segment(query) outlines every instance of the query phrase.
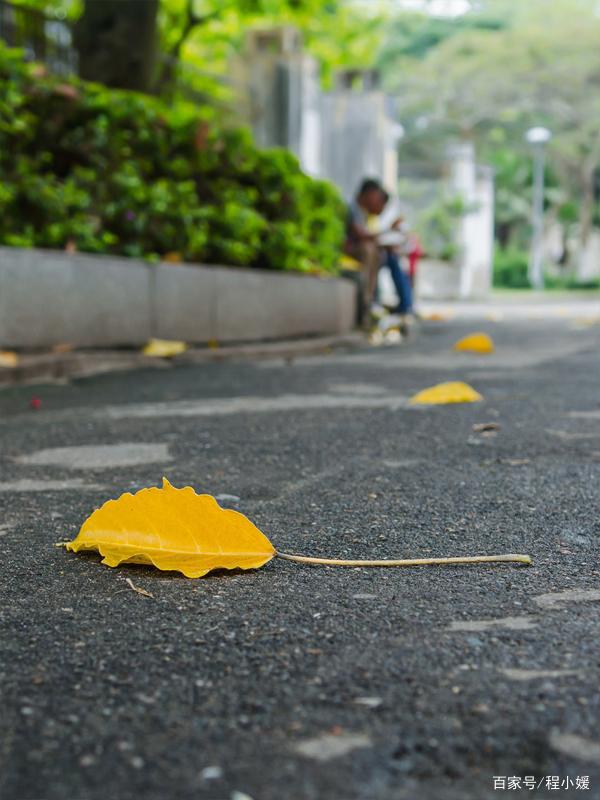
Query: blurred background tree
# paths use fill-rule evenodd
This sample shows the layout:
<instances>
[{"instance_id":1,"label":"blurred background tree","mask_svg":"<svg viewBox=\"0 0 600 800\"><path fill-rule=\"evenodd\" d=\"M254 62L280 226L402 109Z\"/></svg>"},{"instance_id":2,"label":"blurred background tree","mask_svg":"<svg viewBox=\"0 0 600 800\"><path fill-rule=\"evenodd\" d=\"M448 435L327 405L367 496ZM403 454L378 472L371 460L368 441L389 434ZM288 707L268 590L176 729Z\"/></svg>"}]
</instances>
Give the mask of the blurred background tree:
<instances>
[{"instance_id":1,"label":"blurred background tree","mask_svg":"<svg viewBox=\"0 0 600 800\"><path fill-rule=\"evenodd\" d=\"M546 173L546 209L562 233L563 245L559 260L563 266L575 265L600 219L598 199L600 164L600 22L597 0L482 0L460 3L460 14L441 13L459 7L441 0L213 0L15 0L75 22L83 74L109 85L140 88L172 99L191 91L208 103L236 105L227 69L232 55L240 52L248 28L291 24L302 30L307 50L321 62L323 87L331 86L333 73L340 67L379 67L387 90L397 97L399 119L406 131L400 145L400 160L438 168L445 160L449 143L459 138L474 142L478 159L494 166L496 183L496 233L499 250L525 250L528 241L531 194L531 153L523 135L531 125L544 125L552 131Z\"/></svg>"},{"instance_id":2,"label":"blurred background tree","mask_svg":"<svg viewBox=\"0 0 600 800\"><path fill-rule=\"evenodd\" d=\"M378 58L388 89L399 96L401 119L407 133L402 145L406 152L417 152L422 160L434 162L442 157L444 144L454 138L465 138L475 142L479 158L492 164L496 170L496 230L500 247L507 247L517 239L526 239L531 182L530 155L523 133L532 125L545 125L553 132L549 150L547 205L563 228L565 240L576 222L580 253L585 250L597 210L597 177L600 160L600 23L597 4L592 0L528 0L527 4L506 0L482 0L470 12L457 18L433 18L425 14L407 15L390 25Z\"/></svg>"},{"instance_id":3,"label":"blurred background tree","mask_svg":"<svg viewBox=\"0 0 600 800\"><path fill-rule=\"evenodd\" d=\"M352 2L345 0L14 0L14 4L37 9L51 16L72 20L78 33L80 57L85 76L108 85L129 88L133 82L149 91L165 91L174 79L176 65L180 63L190 68L186 75L193 83L195 77L205 89L201 76L227 76L230 57L241 50L247 28L294 25L302 31L307 48L320 62L324 85L330 85L333 71L340 66L368 66L373 63L379 49L386 15L382 13L364 13ZM132 51L140 51L138 63L133 60ZM218 80L212 87L218 93Z\"/></svg>"}]
</instances>

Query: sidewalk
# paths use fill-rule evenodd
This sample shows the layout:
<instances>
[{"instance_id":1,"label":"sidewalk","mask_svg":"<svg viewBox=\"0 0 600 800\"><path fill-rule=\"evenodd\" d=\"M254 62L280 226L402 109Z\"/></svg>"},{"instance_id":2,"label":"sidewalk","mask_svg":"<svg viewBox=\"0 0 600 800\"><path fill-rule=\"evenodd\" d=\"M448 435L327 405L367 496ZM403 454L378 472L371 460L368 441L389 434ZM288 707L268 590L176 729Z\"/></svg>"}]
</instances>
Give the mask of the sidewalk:
<instances>
[{"instance_id":1,"label":"sidewalk","mask_svg":"<svg viewBox=\"0 0 600 800\"><path fill-rule=\"evenodd\" d=\"M548 291L547 292L495 290L488 301L423 301L418 304L419 310L426 314L438 314L454 318L478 319L492 321L515 319L527 320L567 318L600 322L600 292L590 291Z\"/></svg>"},{"instance_id":2,"label":"sidewalk","mask_svg":"<svg viewBox=\"0 0 600 800\"><path fill-rule=\"evenodd\" d=\"M366 339L359 332L344 335L307 338L258 343L207 347L191 347L183 353L169 358L146 357L141 351L124 349L96 349L61 352L23 353L18 355L18 365L11 367L0 367L0 386L24 383L38 383L75 378L79 378L111 372L140 369L165 369L173 366L231 361L258 360L273 358L291 359L302 356L327 353L333 350L346 350L366 346Z\"/></svg>"}]
</instances>

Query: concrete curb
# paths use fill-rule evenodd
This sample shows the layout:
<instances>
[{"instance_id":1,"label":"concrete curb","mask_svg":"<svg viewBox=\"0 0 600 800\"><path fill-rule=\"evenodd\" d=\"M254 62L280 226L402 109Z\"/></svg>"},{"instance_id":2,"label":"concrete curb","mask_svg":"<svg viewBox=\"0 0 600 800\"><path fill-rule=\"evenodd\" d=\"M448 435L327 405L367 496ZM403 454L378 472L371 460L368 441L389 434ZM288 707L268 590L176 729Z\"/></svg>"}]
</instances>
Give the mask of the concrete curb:
<instances>
[{"instance_id":1,"label":"concrete curb","mask_svg":"<svg viewBox=\"0 0 600 800\"><path fill-rule=\"evenodd\" d=\"M289 360L305 356L325 354L334 350L353 350L366 346L366 339L363 334L356 333L340 336L318 337L306 339L210 348L192 348L173 358L154 358L146 356L138 351L116 350L83 350L64 353L36 353L21 355L17 367L0 368L0 387L13 385L51 382L73 378L82 378L111 372L149 368L168 368L173 366L231 361L259 360L279 358Z\"/></svg>"},{"instance_id":2,"label":"concrete curb","mask_svg":"<svg viewBox=\"0 0 600 800\"><path fill-rule=\"evenodd\" d=\"M185 341L189 343L228 343L286 339L303 336L341 335L350 332L355 323L356 291L352 282L342 278L319 277L294 273L228 267L162 263L150 264L141 260L58 251L0 247L0 349L45 348L64 343L77 347L139 346L152 337Z\"/></svg>"}]
</instances>

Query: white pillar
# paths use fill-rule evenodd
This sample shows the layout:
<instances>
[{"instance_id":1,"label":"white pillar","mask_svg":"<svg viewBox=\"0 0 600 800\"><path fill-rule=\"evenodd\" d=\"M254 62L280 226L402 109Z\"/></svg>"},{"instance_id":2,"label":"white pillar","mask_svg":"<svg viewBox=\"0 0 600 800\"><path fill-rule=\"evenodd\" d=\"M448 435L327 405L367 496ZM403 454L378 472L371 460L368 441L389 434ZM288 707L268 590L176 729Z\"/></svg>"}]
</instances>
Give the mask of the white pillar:
<instances>
[{"instance_id":1,"label":"white pillar","mask_svg":"<svg viewBox=\"0 0 600 800\"><path fill-rule=\"evenodd\" d=\"M486 296L491 288L493 253L493 180L491 170L476 165L474 147L471 142L461 142L452 146L449 152L451 171L451 191L462 199L465 207L465 214L457 220L457 242L459 249L459 297L465 299Z\"/></svg>"}]
</instances>

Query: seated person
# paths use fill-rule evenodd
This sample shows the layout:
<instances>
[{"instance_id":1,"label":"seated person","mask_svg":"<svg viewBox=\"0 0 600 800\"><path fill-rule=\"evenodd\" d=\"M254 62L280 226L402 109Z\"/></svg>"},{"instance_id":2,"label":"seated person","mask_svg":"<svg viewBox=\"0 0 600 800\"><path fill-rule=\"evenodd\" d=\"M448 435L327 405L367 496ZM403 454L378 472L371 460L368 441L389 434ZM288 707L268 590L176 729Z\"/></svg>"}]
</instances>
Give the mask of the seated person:
<instances>
[{"instance_id":1,"label":"seated person","mask_svg":"<svg viewBox=\"0 0 600 800\"><path fill-rule=\"evenodd\" d=\"M347 221L347 235L344 247L344 252L361 262L363 280L362 284L364 308L371 309L376 292L379 269L383 265L388 267L398 295L399 303L395 311L401 314L412 313L412 296L410 282L401 268L395 245L386 243L386 232L372 230L369 226L370 218L380 216L389 200L389 195L376 179L364 179L353 202L349 205ZM389 230L398 230L403 221L400 217L392 223Z\"/></svg>"},{"instance_id":2,"label":"seated person","mask_svg":"<svg viewBox=\"0 0 600 800\"><path fill-rule=\"evenodd\" d=\"M377 282L377 277L380 265L380 253L376 240L377 234L368 229L368 222L370 217L379 215L385 206L382 187L376 179L365 179L360 186L358 192L348 208L346 227L346 239L343 252L360 262L362 277L362 305L365 310L369 310L373 300Z\"/></svg>"},{"instance_id":3,"label":"seated person","mask_svg":"<svg viewBox=\"0 0 600 800\"><path fill-rule=\"evenodd\" d=\"M408 243L408 236L401 231L403 224L403 219L399 216L391 225L389 231L378 232L377 240L381 251L381 264L388 267L398 298L398 303L391 312L404 316L413 313L412 284L410 277L402 268L401 259L401 253ZM389 201L389 194L382 188L384 207Z\"/></svg>"}]
</instances>

